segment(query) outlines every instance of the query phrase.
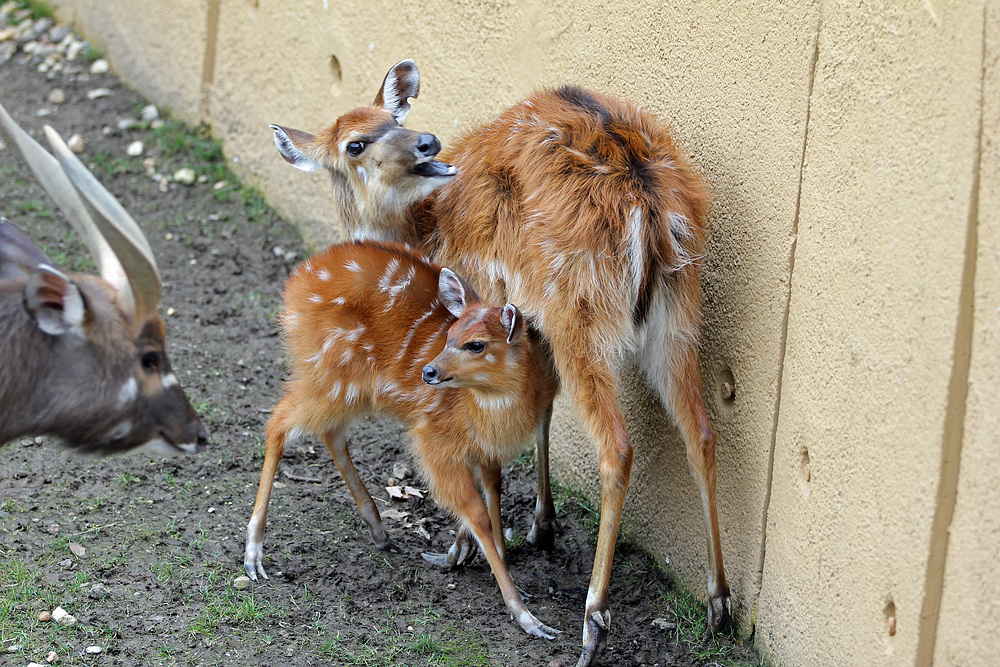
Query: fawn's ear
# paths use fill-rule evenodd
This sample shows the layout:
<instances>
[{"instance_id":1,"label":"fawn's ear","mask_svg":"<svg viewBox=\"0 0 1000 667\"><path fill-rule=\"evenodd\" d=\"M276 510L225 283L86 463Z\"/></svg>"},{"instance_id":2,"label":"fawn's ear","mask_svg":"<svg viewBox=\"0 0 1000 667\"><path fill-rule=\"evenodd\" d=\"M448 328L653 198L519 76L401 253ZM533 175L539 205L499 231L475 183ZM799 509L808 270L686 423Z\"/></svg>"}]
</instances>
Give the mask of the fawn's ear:
<instances>
[{"instance_id":1,"label":"fawn's ear","mask_svg":"<svg viewBox=\"0 0 1000 667\"><path fill-rule=\"evenodd\" d=\"M518 342L523 338L525 331L524 319L517 307L509 303L503 307L500 318L501 324L508 335L506 341L509 344L514 344Z\"/></svg>"},{"instance_id":2,"label":"fawn's ear","mask_svg":"<svg viewBox=\"0 0 1000 667\"><path fill-rule=\"evenodd\" d=\"M82 326L86 313L86 305L78 288L65 274L51 266L43 264L32 269L24 289L24 305L41 330L49 335L58 336L71 332L83 336Z\"/></svg>"},{"instance_id":3,"label":"fawn's ear","mask_svg":"<svg viewBox=\"0 0 1000 667\"><path fill-rule=\"evenodd\" d=\"M448 268L442 268L439 277L439 292L438 297L452 315L459 318L470 303L481 301L479 297L469 284Z\"/></svg>"},{"instance_id":4,"label":"fawn's ear","mask_svg":"<svg viewBox=\"0 0 1000 667\"><path fill-rule=\"evenodd\" d=\"M402 123L410 110L409 98L416 98L419 93L419 73L413 60L407 59L396 64L389 70L375 99L374 106L381 107L393 115L397 123Z\"/></svg>"},{"instance_id":5,"label":"fawn's ear","mask_svg":"<svg viewBox=\"0 0 1000 667\"><path fill-rule=\"evenodd\" d=\"M307 150L315 141L315 135L302 131L273 124L269 126L274 132L274 142L279 152L286 161L293 166L303 171L311 172L319 169L323 166L308 155Z\"/></svg>"}]
</instances>

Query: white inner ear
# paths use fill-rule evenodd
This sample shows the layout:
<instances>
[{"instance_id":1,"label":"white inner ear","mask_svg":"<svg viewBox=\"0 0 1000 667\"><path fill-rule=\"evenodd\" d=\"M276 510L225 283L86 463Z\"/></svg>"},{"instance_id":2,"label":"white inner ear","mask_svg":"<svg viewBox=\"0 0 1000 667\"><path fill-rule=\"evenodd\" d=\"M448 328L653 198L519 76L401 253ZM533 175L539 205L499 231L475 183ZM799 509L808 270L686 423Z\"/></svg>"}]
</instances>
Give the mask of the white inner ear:
<instances>
[{"instance_id":1,"label":"white inner ear","mask_svg":"<svg viewBox=\"0 0 1000 667\"><path fill-rule=\"evenodd\" d=\"M456 274L447 268L442 268L439 278L439 298L451 314L457 318L461 316L466 306L466 297L465 290L460 280Z\"/></svg>"},{"instance_id":2,"label":"white inner ear","mask_svg":"<svg viewBox=\"0 0 1000 667\"><path fill-rule=\"evenodd\" d=\"M274 130L274 142L279 152L287 162L296 168L306 172L312 172L317 170L322 166L310 158L302 151L295 147L288 135L282 129L271 126Z\"/></svg>"},{"instance_id":3,"label":"white inner ear","mask_svg":"<svg viewBox=\"0 0 1000 667\"><path fill-rule=\"evenodd\" d=\"M515 306L511 304L506 304L501 315L501 322L508 334L506 341L509 345L512 341L517 322L518 312Z\"/></svg>"},{"instance_id":4,"label":"white inner ear","mask_svg":"<svg viewBox=\"0 0 1000 667\"><path fill-rule=\"evenodd\" d=\"M37 267L30 276L26 288L29 303L34 310L35 319L40 329L49 335L58 336L70 332L83 336L82 325L85 313L84 301L77 287L65 274L51 266L42 264ZM62 288L59 302L41 299L42 288Z\"/></svg>"}]
</instances>

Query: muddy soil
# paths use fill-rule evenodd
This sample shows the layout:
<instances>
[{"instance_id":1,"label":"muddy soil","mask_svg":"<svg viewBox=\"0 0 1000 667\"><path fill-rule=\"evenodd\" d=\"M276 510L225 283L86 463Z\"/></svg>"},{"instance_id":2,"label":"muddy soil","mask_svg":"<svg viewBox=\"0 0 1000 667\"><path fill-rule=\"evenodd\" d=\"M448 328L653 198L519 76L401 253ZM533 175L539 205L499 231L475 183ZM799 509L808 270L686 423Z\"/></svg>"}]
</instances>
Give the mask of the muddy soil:
<instances>
[{"instance_id":1,"label":"muddy soil","mask_svg":"<svg viewBox=\"0 0 1000 667\"><path fill-rule=\"evenodd\" d=\"M385 488L394 479L424 490L421 480L406 476L410 464L398 425L369 419L352 432L352 451L359 470L385 514L387 527L405 555L376 551L324 446L308 440L286 453L270 507L265 553L270 580L237 592L231 583L242 574L243 540L263 461L262 436L285 373L275 321L282 281L307 253L295 231L231 176L219 177L221 157L197 142L177 150L174 124L155 130L142 121L122 130L119 120L138 118L145 102L110 74L90 74L87 61L45 74L21 51L0 66L0 99L19 123L37 136L47 122L65 138L80 133L85 146L82 157L147 232L162 274L169 353L179 378L210 431L210 444L198 455L168 458L139 455L105 459L79 457L43 437L4 445L0 462L0 617L0 664L25 665L55 651L61 664L160 665L573 665L578 657L582 614L595 542L593 516L571 493L560 491L560 519L565 530L552 553L536 550L522 540L531 520L535 479L530 453L504 469L504 522L513 529L512 573L538 619L565 632L553 641L530 638L511 621L485 561L451 572L439 571L420 558L421 551L446 551L454 533L454 523L429 499L391 500ZM611 586L613 633L601 666L756 664L754 653L730 639L701 642L696 622L704 610L675 592L651 559L621 539ZM69 269L92 266L61 216L28 171L8 148L0 149L0 211ZM79 620L72 628L37 621L40 613L60 605ZM189 185L172 181L175 171L187 165L206 177ZM126 146L139 139L145 143L141 157L126 156ZM55 88L63 90L64 102L49 101ZM109 94L91 99L87 93L101 87ZM272 141L264 127L259 141Z\"/></svg>"}]
</instances>

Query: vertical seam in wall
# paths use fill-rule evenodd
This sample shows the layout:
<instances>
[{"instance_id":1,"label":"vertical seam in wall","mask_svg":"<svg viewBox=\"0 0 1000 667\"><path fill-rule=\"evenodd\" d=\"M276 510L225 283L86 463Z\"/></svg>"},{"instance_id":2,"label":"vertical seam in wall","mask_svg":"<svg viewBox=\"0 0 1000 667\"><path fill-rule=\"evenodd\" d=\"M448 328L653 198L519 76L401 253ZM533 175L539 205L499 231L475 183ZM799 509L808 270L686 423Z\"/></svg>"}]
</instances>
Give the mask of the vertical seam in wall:
<instances>
[{"instance_id":1,"label":"vertical seam in wall","mask_svg":"<svg viewBox=\"0 0 1000 667\"><path fill-rule=\"evenodd\" d=\"M791 243L789 255L788 285L782 324L775 406L772 427L765 493L761 522L761 541L758 564L756 586L749 608L754 609L753 618L756 619L756 609L763 583L763 576L766 550L768 514L771 496L778 425L781 405L784 374L793 279L804 174L804 168L807 149L813 92L819 53L819 45L822 28L822 8L821 15L816 27L813 50L811 57L806 110L799 169L799 178L791 234Z\"/></svg>"},{"instance_id":2,"label":"vertical seam in wall","mask_svg":"<svg viewBox=\"0 0 1000 667\"><path fill-rule=\"evenodd\" d=\"M943 431L940 472L935 512L931 526L930 544L919 624L916 663L917 667L928 667L933 664L938 624L943 591L950 529L957 500L960 466L966 413L975 313L975 280L978 240L978 214L983 127L987 15L987 3L983 3L983 24L979 102L979 117L970 206L967 224L963 269L954 342L953 359Z\"/></svg>"},{"instance_id":3,"label":"vertical seam in wall","mask_svg":"<svg viewBox=\"0 0 1000 667\"><path fill-rule=\"evenodd\" d=\"M210 98L214 79L220 7L220 0L209 0L206 12L206 44L204 54L200 97L199 104L199 116L202 123L210 124Z\"/></svg>"}]
</instances>

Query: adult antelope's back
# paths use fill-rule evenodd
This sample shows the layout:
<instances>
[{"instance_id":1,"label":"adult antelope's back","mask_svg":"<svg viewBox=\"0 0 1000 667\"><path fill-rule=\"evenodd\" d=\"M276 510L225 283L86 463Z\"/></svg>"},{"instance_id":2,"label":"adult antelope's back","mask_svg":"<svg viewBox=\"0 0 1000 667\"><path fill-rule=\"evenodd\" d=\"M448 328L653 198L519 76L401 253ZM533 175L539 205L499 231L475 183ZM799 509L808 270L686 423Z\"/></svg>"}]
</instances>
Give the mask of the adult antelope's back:
<instances>
[{"instance_id":1,"label":"adult antelope's back","mask_svg":"<svg viewBox=\"0 0 1000 667\"><path fill-rule=\"evenodd\" d=\"M516 456L530 438L557 388L516 306L489 307L453 272L436 266L406 247L369 242L334 245L299 265L286 282L282 320L292 375L268 422L265 460L254 511L248 524L244 565L252 580L263 574L263 539L273 478L287 441L305 432L322 438L348 486L377 547L396 551L384 528L378 511L351 459L345 438L353 422L367 414L393 415L408 427L413 452L437 500L463 521L463 532L471 531L486 556L511 614L526 632L551 639L555 631L539 622L526 608L508 572L499 505L500 465ZM477 476L484 487L486 504L476 489Z\"/></svg>"},{"instance_id":2,"label":"adult antelope's back","mask_svg":"<svg viewBox=\"0 0 1000 667\"><path fill-rule=\"evenodd\" d=\"M144 445L158 453L191 452L206 440L205 430L172 371L165 349L165 327L156 310L160 292L159 273L145 237L134 221L85 168L50 127L45 128L55 159L22 130L0 105L0 135L24 159L83 240L100 267L101 277L62 271L10 222L0 219L0 445L15 438L30 435L53 435L77 450L104 454L122 452Z\"/></svg>"},{"instance_id":3,"label":"adult antelope's back","mask_svg":"<svg viewBox=\"0 0 1000 667\"><path fill-rule=\"evenodd\" d=\"M597 447L602 485L601 525L586 608L580 665L589 665L604 649L610 622L608 587L614 547L632 463L632 446L614 393L619 380L615 364L625 353L637 353L642 370L681 430L704 509L709 551L708 621L713 630L731 623L731 601L723 564L716 507L715 437L702 400L697 338L701 321L700 262L706 247L708 197L702 180L693 172L663 123L634 105L576 87L541 91L506 110L495 120L460 137L439 159L411 149L424 134L402 128L410 97L417 97L419 81L413 61L403 61L390 69L372 107L356 109L316 136L274 125L276 146L288 162L305 171L323 167L333 174L340 217L354 236L393 234L420 247L466 276L487 301L513 301L550 343L555 365ZM547 438L539 438L540 496L531 538L547 544L556 526L547 484ZM391 188L382 183L380 172L391 161Z\"/></svg>"}]
</instances>

